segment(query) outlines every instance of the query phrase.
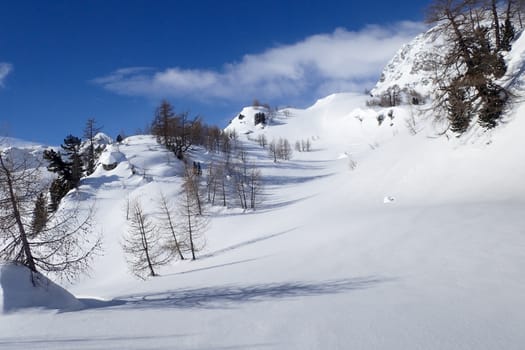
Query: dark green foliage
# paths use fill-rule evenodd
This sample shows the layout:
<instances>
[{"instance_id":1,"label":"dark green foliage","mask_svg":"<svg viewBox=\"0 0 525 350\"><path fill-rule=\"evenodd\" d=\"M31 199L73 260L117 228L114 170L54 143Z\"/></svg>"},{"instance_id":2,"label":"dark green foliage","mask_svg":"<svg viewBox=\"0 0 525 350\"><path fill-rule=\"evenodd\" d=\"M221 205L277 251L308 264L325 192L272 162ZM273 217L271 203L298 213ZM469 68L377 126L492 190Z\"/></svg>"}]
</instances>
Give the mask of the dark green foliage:
<instances>
[{"instance_id":1,"label":"dark green foliage","mask_svg":"<svg viewBox=\"0 0 525 350\"><path fill-rule=\"evenodd\" d=\"M69 176L65 178L69 183L72 189L73 188L77 187L80 180L83 172L82 161L80 153L81 139L77 137L72 135L68 135L64 140L64 142L61 146L64 151L68 157L68 161L67 163L70 169Z\"/></svg>"},{"instance_id":2,"label":"dark green foliage","mask_svg":"<svg viewBox=\"0 0 525 350\"><path fill-rule=\"evenodd\" d=\"M265 113L261 112L259 112L255 114L254 119L254 124L256 125L261 124L265 125L266 123L266 117Z\"/></svg>"},{"instance_id":3,"label":"dark green foliage","mask_svg":"<svg viewBox=\"0 0 525 350\"><path fill-rule=\"evenodd\" d=\"M431 22L440 24L442 29L445 33L451 48L441 63L441 69L445 72L455 72L454 78L440 87L441 96L437 100L441 107L445 107L451 130L459 134L465 133L476 117L480 126L487 129L494 128L498 123L502 116L508 101L509 94L505 88L497 83L497 79L503 78L508 68L501 52L510 50L515 33L511 18L514 4L511 0L507 2L506 17L502 26L497 2L458 2L442 0L436 0L431 9ZM492 24L480 20L484 15L492 19Z\"/></svg>"},{"instance_id":4,"label":"dark green foliage","mask_svg":"<svg viewBox=\"0 0 525 350\"><path fill-rule=\"evenodd\" d=\"M57 178L52 182L49 190L50 196L49 211L54 212L57 210L61 200L69 191L70 189L68 185L63 178Z\"/></svg>"},{"instance_id":5,"label":"dark green foliage","mask_svg":"<svg viewBox=\"0 0 525 350\"><path fill-rule=\"evenodd\" d=\"M47 169L51 172L55 173L59 176L51 183L49 190L50 198L49 209L52 213L56 211L61 200L69 191L71 188L68 181L71 177L71 169L69 164L63 160L61 154L51 149L44 151L43 158L49 162Z\"/></svg>"},{"instance_id":6,"label":"dark green foliage","mask_svg":"<svg viewBox=\"0 0 525 350\"><path fill-rule=\"evenodd\" d=\"M33 210L33 215L31 223L31 231L29 235L33 237L37 236L40 232L42 232L46 225L48 220L48 207L47 198L44 193L40 193L35 202L35 206Z\"/></svg>"},{"instance_id":7,"label":"dark green foliage","mask_svg":"<svg viewBox=\"0 0 525 350\"><path fill-rule=\"evenodd\" d=\"M500 86L496 84L489 84L483 92L481 97L482 101L482 107L479 112L479 119L478 121L481 126L488 129L493 128L496 126L504 111L506 103L508 99L508 95L505 89Z\"/></svg>"},{"instance_id":8,"label":"dark green foliage","mask_svg":"<svg viewBox=\"0 0 525 350\"><path fill-rule=\"evenodd\" d=\"M473 85L480 84L485 84L491 77L498 78L502 77L506 71L506 65L499 51L491 47L489 36L489 29L485 27L478 27L473 32L471 36L467 37L469 44L471 53L466 76L473 80Z\"/></svg>"},{"instance_id":9,"label":"dark green foliage","mask_svg":"<svg viewBox=\"0 0 525 350\"><path fill-rule=\"evenodd\" d=\"M515 30L514 26L511 21L507 18L502 29L502 32L501 49L505 51L510 51L511 47L511 44L515 37Z\"/></svg>"},{"instance_id":10,"label":"dark green foliage","mask_svg":"<svg viewBox=\"0 0 525 350\"><path fill-rule=\"evenodd\" d=\"M448 88L448 95L447 104L448 118L450 123L450 127L452 131L460 134L465 132L468 128L473 117L472 112L472 107L469 96L470 94L469 87L462 84L462 79L456 79Z\"/></svg>"},{"instance_id":11,"label":"dark green foliage","mask_svg":"<svg viewBox=\"0 0 525 350\"><path fill-rule=\"evenodd\" d=\"M67 160L65 160L60 153L53 150L45 150L42 157L49 162L48 170L58 175L57 179L54 180L50 187L50 202L49 207L51 211L56 211L61 199L72 189L77 187L83 174L80 150L81 140L77 137L69 135L64 140L64 144L61 146L67 156Z\"/></svg>"},{"instance_id":12,"label":"dark green foliage","mask_svg":"<svg viewBox=\"0 0 525 350\"><path fill-rule=\"evenodd\" d=\"M63 178L69 190L77 187L79 183L82 176L82 162L80 153L81 139L72 135L68 135L64 140L64 142L61 146L64 151L66 156L68 160L63 162L66 166L64 170L61 174L59 173Z\"/></svg>"},{"instance_id":13,"label":"dark green foliage","mask_svg":"<svg viewBox=\"0 0 525 350\"><path fill-rule=\"evenodd\" d=\"M49 164L47 168L50 172L62 174L66 172L67 166L65 162L63 160L60 154L52 149L48 149L50 150L45 150L43 153L43 158L49 162Z\"/></svg>"}]
</instances>

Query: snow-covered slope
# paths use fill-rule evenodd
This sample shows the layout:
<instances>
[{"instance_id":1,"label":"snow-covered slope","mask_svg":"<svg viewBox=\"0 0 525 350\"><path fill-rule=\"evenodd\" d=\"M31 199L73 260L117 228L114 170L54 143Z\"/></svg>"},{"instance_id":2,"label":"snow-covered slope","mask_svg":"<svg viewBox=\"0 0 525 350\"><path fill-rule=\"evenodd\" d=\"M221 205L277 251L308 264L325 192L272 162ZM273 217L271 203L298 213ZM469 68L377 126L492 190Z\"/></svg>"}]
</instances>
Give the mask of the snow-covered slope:
<instances>
[{"instance_id":1,"label":"snow-covered slope","mask_svg":"<svg viewBox=\"0 0 525 350\"><path fill-rule=\"evenodd\" d=\"M125 214L128 198L139 198L148 214L158 215L158 193L175 199L179 194L183 164L148 136L135 136L106 149L103 159L117 162L116 168L107 171L100 165L94 174L84 180L74 197L97 205L96 223L104 238L105 253L95 261L91 275L68 288L85 306L81 311L60 313L32 309L0 316L0 348L21 349L34 344L40 349L68 348L85 349L447 349L522 349L525 345L524 333L525 255L525 162L525 119L525 106L517 103L506 124L481 137L473 135L458 139L436 138L436 130L426 116L425 107L404 106L384 109L366 107L367 96L352 94L332 94L306 109L288 109L276 112L264 127L254 124L255 113L270 112L259 107L247 107L229 125L227 131L235 130L250 162L261 170L265 188L259 209L245 212L230 208L214 208L204 247L196 261L176 261L160 270L161 276L144 281L136 280L128 271L121 245L127 227ZM261 134L269 140L286 138L291 142L310 140L311 152L294 152L292 160L275 162L256 141ZM196 147L188 156L204 165L204 173L213 156ZM518 73L520 59L510 56Z\"/></svg>"},{"instance_id":2,"label":"snow-covered slope","mask_svg":"<svg viewBox=\"0 0 525 350\"><path fill-rule=\"evenodd\" d=\"M44 349L63 347L87 348L170 349L230 348L321 349L492 348L519 349L525 344L522 331L525 281L521 268L525 262L524 182L525 166L516 160L523 159L525 123L517 119L494 134L490 144L449 142L444 138L428 138L423 131L412 137L402 119L410 117L406 108L395 108L392 121L388 116L380 126L377 121L379 111L363 108L365 97L349 94L329 95L306 110L291 109L276 116L272 124L239 136L249 157L263 172L266 197L258 210L242 214L237 210L216 210L206 237L207 245L195 262L176 262L162 269L160 277L141 282L128 273L120 243L126 229L125 210L126 199L139 197L150 214L155 212L158 191L177 197L182 164L147 135L128 138L117 150L122 154L118 167L107 172L101 167L84 182L79 191L87 201L97 202L97 222L104 235L105 254L96 260L91 276L68 288L88 306L80 312L57 313L36 310L0 316L0 344L9 348L24 348L29 341ZM275 163L253 139L261 132L269 138L311 139L312 152L295 152L293 160ZM206 164L208 155L196 148L190 155ZM353 171L349 165L349 158L358 164ZM392 197L394 201L384 205L384 197Z\"/></svg>"},{"instance_id":3,"label":"snow-covered slope","mask_svg":"<svg viewBox=\"0 0 525 350\"><path fill-rule=\"evenodd\" d=\"M372 98L371 102L378 102L390 95L397 94L403 104L411 103L414 96L419 100L428 101L439 87L436 81L441 81L447 78L446 74L438 69L439 65L436 64L448 49L444 36L439 27L435 27L419 35L401 48L385 67L378 82L370 92ZM507 88L514 94L521 96L523 92L525 44L525 37L522 31L517 33L517 38L513 44L510 52L503 53L508 68L506 75L497 82Z\"/></svg>"},{"instance_id":4,"label":"snow-covered slope","mask_svg":"<svg viewBox=\"0 0 525 350\"><path fill-rule=\"evenodd\" d=\"M18 162L25 161L28 166L34 167L38 166L42 164L42 155L44 151L48 146L40 144L9 137L5 137L0 139L0 150L10 158L15 160Z\"/></svg>"},{"instance_id":5,"label":"snow-covered slope","mask_svg":"<svg viewBox=\"0 0 525 350\"><path fill-rule=\"evenodd\" d=\"M446 52L447 47L442 36L437 28L433 28L428 31L419 35L410 42L403 46L385 67L377 84L371 91L371 95L378 98L387 94L389 90L396 88L402 91L402 97L405 103L411 101L407 99L409 94L414 92L425 98L432 94L436 86L434 81L438 76L435 62L438 56Z\"/></svg>"},{"instance_id":6,"label":"snow-covered slope","mask_svg":"<svg viewBox=\"0 0 525 350\"><path fill-rule=\"evenodd\" d=\"M23 266L10 264L0 265L0 309L4 312L14 312L21 309L32 308L57 309L65 311L78 310L83 307L82 303L71 294L42 275L38 273L32 274L29 269Z\"/></svg>"}]
</instances>

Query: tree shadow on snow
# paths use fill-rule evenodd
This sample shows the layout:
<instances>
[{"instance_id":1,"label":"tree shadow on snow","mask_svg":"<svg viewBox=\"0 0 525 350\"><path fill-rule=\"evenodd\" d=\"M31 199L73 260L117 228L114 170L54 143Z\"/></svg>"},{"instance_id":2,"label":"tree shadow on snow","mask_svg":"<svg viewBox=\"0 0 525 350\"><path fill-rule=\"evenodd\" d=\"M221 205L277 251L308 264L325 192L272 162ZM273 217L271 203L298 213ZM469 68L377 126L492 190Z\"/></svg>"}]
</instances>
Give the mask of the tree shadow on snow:
<instances>
[{"instance_id":1,"label":"tree shadow on snow","mask_svg":"<svg viewBox=\"0 0 525 350\"><path fill-rule=\"evenodd\" d=\"M210 266L193 269L179 272L176 273L166 274L162 276L170 276L187 274L209 270L225 267L240 264L259 260L261 258L252 258L250 259L246 259L227 263ZM213 254L207 254L209 255L201 256L202 257L200 258L213 256Z\"/></svg>"},{"instance_id":2,"label":"tree shadow on snow","mask_svg":"<svg viewBox=\"0 0 525 350\"><path fill-rule=\"evenodd\" d=\"M364 277L314 282L292 282L245 285L229 285L190 289L176 289L162 292L131 295L121 297L114 300L108 306L114 306L121 310L130 309L163 309L167 308L182 309L229 309L237 307L241 304L278 300L288 300L296 298L318 296L343 293L370 288L390 280L386 278L370 276Z\"/></svg>"},{"instance_id":3,"label":"tree shadow on snow","mask_svg":"<svg viewBox=\"0 0 525 350\"><path fill-rule=\"evenodd\" d=\"M321 170L326 169L326 165L313 165L306 161L292 161L294 162L262 163L257 165L257 169L277 169L284 170L282 169L291 170L297 170L304 171L313 170L311 171L317 170Z\"/></svg>"},{"instance_id":4,"label":"tree shadow on snow","mask_svg":"<svg viewBox=\"0 0 525 350\"><path fill-rule=\"evenodd\" d=\"M238 243L219 250L202 255L201 258L206 258L211 257L243 247L249 245L256 243L273 238L286 234L293 231L298 228L294 228L272 234L259 237L249 240ZM245 261L250 261L255 259L249 259Z\"/></svg>"},{"instance_id":5,"label":"tree shadow on snow","mask_svg":"<svg viewBox=\"0 0 525 350\"><path fill-rule=\"evenodd\" d=\"M268 193L264 193L260 195L263 199L262 203L257 204L256 209L247 209L243 211L235 212L220 212L214 215L217 217L230 217L245 216L262 214L280 208L286 207L303 201L312 198L317 195L311 195L296 199L288 200L284 200L272 199L277 196Z\"/></svg>"},{"instance_id":6,"label":"tree shadow on snow","mask_svg":"<svg viewBox=\"0 0 525 350\"><path fill-rule=\"evenodd\" d=\"M328 174L319 175L313 176L280 176L270 175L264 177L266 185L270 186L275 185L279 186L292 184L293 185L301 184L333 176L336 173L330 173Z\"/></svg>"},{"instance_id":7,"label":"tree shadow on snow","mask_svg":"<svg viewBox=\"0 0 525 350\"><path fill-rule=\"evenodd\" d=\"M194 334L174 334L172 335L146 335L106 336L95 336L61 337L52 339L48 338L10 338L0 339L0 348L6 347L11 348L43 348L47 349L52 348L83 348L86 346L90 348L106 348L111 345L111 348L123 348L131 343L157 341L160 339L172 343L182 337L192 336Z\"/></svg>"}]
</instances>

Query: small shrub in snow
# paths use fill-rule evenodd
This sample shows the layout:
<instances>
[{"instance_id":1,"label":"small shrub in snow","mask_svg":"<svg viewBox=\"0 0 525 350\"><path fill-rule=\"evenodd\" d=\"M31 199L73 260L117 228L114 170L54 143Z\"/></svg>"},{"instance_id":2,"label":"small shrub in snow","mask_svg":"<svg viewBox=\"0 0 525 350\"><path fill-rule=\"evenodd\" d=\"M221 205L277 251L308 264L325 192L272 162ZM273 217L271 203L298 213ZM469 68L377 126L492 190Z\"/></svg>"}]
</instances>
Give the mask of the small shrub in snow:
<instances>
[{"instance_id":1,"label":"small shrub in snow","mask_svg":"<svg viewBox=\"0 0 525 350\"><path fill-rule=\"evenodd\" d=\"M382 124L385 118L384 114L379 114L376 119L377 119L379 127Z\"/></svg>"},{"instance_id":2,"label":"small shrub in snow","mask_svg":"<svg viewBox=\"0 0 525 350\"><path fill-rule=\"evenodd\" d=\"M413 114L412 114L405 120L405 124L411 135L415 135L420 131L417 125L416 119L415 118Z\"/></svg>"},{"instance_id":3,"label":"small shrub in snow","mask_svg":"<svg viewBox=\"0 0 525 350\"><path fill-rule=\"evenodd\" d=\"M357 162L350 157L348 159L348 163L350 170L355 170L357 166Z\"/></svg>"}]
</instances>

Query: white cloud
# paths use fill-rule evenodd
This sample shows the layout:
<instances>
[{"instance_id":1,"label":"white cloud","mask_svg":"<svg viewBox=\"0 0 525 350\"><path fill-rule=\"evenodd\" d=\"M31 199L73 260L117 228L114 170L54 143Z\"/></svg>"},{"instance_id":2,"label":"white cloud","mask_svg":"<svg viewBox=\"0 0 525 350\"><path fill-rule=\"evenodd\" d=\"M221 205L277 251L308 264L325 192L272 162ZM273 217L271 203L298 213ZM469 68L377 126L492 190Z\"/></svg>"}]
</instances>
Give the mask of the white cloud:
<instances>
[{"instance_id":1,"label":"white cloud","mask_svg":"<svg viewBox=\"0 0 525 350\"><path fill-rule=\"evenodd\" d=\"M362 91L366 87L370 87L380 75L382 69L400 47L426 28L423 24L415 22L401 22L394 25L384 26L371 25L359 31L348 31L344 29L337 29L333 33L314 35L294 44L274 47L258 54L247 54L238 62L225 64L221 70L183 69L176 67L160 71L147 68L127 68L118 70L107 76L95 79L95 82L109 90L120 94L146 96L169 96L201 100L224 99L234 101L254 98L274 100L284 100L301 96L318 97L338 91Z\"/></svg>"},{"instance_id":2,"label":"white cloud","mask_svg":"<svg viewBox=\"0 0 525 350\"><path fill-rule=\"evenodd\" d=\"M0 87L3 87L5 79L10 72L11 72L13 68L12 65L8 63L0 62Z\"/></svg>"}]
</instances>

